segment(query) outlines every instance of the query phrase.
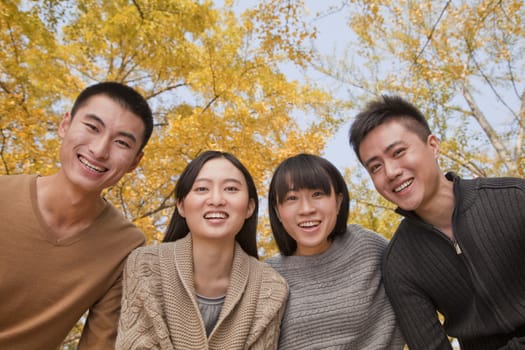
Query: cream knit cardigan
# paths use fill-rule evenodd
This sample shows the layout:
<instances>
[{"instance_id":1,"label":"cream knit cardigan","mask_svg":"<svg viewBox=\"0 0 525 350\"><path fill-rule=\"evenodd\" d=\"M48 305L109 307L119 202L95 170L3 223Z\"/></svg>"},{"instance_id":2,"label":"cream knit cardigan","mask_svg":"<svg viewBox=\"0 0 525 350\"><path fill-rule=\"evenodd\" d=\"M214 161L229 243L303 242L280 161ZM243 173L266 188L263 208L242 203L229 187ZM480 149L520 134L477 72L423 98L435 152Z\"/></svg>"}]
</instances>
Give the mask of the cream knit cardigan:
<instances>
[{"instance_id":1,"label":"cream knit cardigan","mask_svg":"<svg viewBox=\"0 0 525 350\"><path fill-rule=\"evenodd\" d=\"M288 287L283 278L267 264L247 255L236 242L229 288L217 323L208 339L196 300L193 279L193 266L191 233L184 238L173 242L136 249L129 257L124 272L122 307L116 346L116 349L161 349L166 350L187 349L277 349L280 324L288 295Z\"/></svg>"}]
</instances>

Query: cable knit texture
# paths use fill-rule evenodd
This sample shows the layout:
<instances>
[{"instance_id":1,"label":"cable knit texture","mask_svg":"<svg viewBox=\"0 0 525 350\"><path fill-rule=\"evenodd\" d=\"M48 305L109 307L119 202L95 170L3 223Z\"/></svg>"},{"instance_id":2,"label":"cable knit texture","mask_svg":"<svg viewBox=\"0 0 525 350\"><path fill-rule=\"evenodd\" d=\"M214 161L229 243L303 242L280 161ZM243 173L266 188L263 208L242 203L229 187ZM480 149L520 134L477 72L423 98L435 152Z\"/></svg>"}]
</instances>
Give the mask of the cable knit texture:
<instances>
[{"instance_id":1,"label":"cable knit texture","mask_svg":"<svg viewBox=\"0 0 525 350\"><path fill-rule=\"evenodd\" d=\"M282 277L269 266L247 255L237 243L236 244L229 288L218 320L208 339L199 310L195 294L193 278L193 266L191 233L184 238L173 242L136 249L129 257L125 269L122 308L116 349L185 349L277 349L279 328L288 294L287 284Z\"/></svg>"},{"instance_id":2,"label":"cable knit texture","mask_svg":"<svg viewBox=\"0 0 525 350\"><path fill-rule=\"evenodd\" d=\"M357 225L350 225L345 235L337 237L327 251L315 256L276 256L266 260L289 282L290 296L281 328L279 349L357 349L361 350L402 349L404 343L392 309L388 301L383 287L380 268L382 256L387 241L382 237Z\"/></svg>"},{"instance_id":3,"label":"cable knit texture","mask_svg":"<svg viewBox=\"0 0 525 350\"><path fill-rule=\"evenodd\" d=\"M455 204L452 222L455 238L462 252L457 254L452 241L437 229L421 220L415 213L398 210L405 218L397 230L385 254L384 275L386 289L411 349L452 349L447 335L458 338L463 350L525 349L525 180L514 178L481 178L464 181L450 172L446 177L454 183L454 196ZM443 327L436 314L436 309L446 317Z\"/></svg>"}]
</instances>

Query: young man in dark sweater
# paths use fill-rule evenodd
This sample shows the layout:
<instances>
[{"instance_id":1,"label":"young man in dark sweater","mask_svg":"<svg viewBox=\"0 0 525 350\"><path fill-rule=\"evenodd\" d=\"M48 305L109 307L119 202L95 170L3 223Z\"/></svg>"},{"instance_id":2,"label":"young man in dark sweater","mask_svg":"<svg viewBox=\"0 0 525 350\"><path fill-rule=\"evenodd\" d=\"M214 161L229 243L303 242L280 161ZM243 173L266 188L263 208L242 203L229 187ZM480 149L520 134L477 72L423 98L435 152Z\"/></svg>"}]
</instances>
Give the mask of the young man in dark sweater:
<instances>
[{"instance_id":1,"label":"young man in dark sweater","mask_svg":"<svg viewBox=\"0 0 525 350\"><path fill-rule=\"evenodd\" d=\"M448 336L457 338L462 349L525 349L525 180L516 178L479 178L471 180L461 179L453 173L444 174L438 165L439 141L430 131L428 124L421 112L413 105L398 97L383 96L367 105L364 111L358 114L349 134L351 145L370 175L376 189L382 196L398 206L397 212L405 217L397 229L384 256L383 267L385 287L410 349L452 349ZM439 321L438 312L444 316L444 324Z\"/></svg>"}]
</instances>

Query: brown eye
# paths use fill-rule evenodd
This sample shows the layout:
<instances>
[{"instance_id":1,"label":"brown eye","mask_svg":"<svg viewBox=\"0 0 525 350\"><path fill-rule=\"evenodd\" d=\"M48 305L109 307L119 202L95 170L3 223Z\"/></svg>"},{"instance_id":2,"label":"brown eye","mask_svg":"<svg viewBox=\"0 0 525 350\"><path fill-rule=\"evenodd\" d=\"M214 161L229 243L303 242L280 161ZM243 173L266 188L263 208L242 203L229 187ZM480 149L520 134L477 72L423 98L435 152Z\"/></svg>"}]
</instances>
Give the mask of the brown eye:
<instances>
[{"instance_id":1,"label":"brown eye","mask_svg":"<svg viewBox=\"0 0 525 350\"><path fill-rule=\"evenodd\" d=\"M399 149L398 149L393 152L393 156L396 157L400 156L400 155L404 154L405 148L401 148Z\"/></svg>"},{"instance_id":2,"label":"brown eye","mask_svg":"<svg viewBox=\"0 0 525 350\"><path fill-rule=\"evenodd\" d=\"M371 173L375 173L380 169L381 165L380 164L376 164L369 167L369 172Z\"/></svg>"},{"instance_id":3,"label":"brown eye","mask_svg":"<svg viewBox=\"0 0 525 350\"><path fill-rule=\"evenodd\" d=\"M85 125L91 130L94 131L98 131L98 129L95 125L88 123L82 123Z\"/></svg>"}]
</instances>

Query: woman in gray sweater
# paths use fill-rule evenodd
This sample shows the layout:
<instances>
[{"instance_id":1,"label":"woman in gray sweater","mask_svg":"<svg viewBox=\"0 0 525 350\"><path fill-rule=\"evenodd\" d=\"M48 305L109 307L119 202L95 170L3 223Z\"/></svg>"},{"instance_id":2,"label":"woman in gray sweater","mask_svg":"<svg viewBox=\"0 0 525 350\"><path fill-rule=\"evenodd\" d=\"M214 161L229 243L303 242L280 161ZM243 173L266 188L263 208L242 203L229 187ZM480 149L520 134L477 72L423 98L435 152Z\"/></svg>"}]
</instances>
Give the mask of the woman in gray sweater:
<instances>
[{"instance_id":1,"label":"woman in gray sweater","mask_svg":"<svg viewBox=\"0 0 525 350\"><path fill-rule=\"evenodd\" d=\"M275 171L269 188L269 216L274 237L281 254L267 260L289 283L290 295L281 328L279 344L280 350L293 349L402 349L405 343L384 290L381 273L381 260L387 241L382 237L357 225L347 225L349 202L348 190L344 179L335 166L328 161L315 155L299 154L282 162Z\"/></svg>"}]
</instances>

